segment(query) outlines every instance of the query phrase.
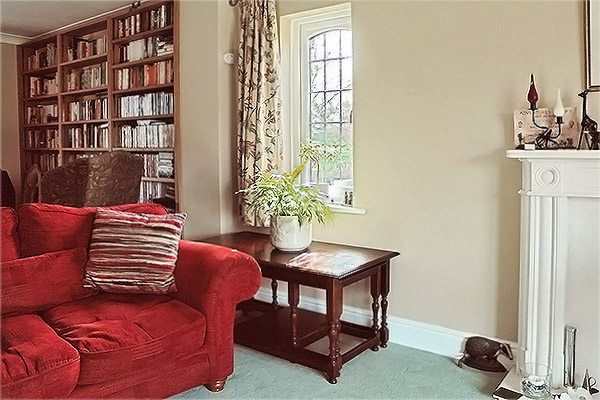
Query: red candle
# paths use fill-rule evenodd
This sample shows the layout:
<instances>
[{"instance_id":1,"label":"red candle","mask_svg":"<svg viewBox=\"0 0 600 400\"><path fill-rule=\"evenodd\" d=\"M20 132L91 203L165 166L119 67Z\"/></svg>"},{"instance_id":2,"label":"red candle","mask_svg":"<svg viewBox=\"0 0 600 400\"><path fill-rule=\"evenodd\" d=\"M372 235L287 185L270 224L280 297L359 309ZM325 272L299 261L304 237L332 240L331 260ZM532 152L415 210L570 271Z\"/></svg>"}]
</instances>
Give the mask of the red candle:
<instances>
[{"instance_id":1,"label":"red candle","mask_svg":"<svg viewBox=\"0 0 600 400\"><path fill-rule=\"evenodd\" d=\"M536 104L539 98L537 91L535 87L534 76L532 72L530 79L530 85L529 90L527 95L527 99L530 104L530 108L531 110L535 110L536 108Z\"/></svg>"}]
</instances>

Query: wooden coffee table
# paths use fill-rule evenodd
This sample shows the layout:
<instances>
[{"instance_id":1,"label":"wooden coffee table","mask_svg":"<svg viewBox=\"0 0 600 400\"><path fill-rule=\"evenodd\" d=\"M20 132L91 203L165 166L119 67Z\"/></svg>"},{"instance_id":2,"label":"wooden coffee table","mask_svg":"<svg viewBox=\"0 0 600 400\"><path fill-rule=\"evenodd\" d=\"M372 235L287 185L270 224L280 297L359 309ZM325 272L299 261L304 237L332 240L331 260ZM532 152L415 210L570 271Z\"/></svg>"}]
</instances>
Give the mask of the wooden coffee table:
<instances>
[{"instance_id":1,"label":"wooden coffee table","mask_svg":"<svg viewBox=\"0 0 600 400\"><path fill-rule=\"evenodd\" d=\"M386 348L389 337L387 319L388 297L390 286L390 259L397 256L397 252L318 242L313 242L309 248L301 253L286 253L278 251L271 245L269 236L250 232L242 232L209 238L203 241L243 251L254 257L261 266L263 276L272 279L272 303L252 299L239 305L245 316L236 321L235 332L235 342L254 349L314 368L326 373L329 382L335 384L343 364L369 348L375 351L380 347ZM370 277L370 292L372 299L372 326L364 326L340 320L343 308L343 288L353 283ZM326 290L326 315L299 308L300 285ZM278 305L277 297L277 281L287 281L289 306ZM329 336L329 354L327 355L305 348L325 336ZM340 346L340 333L360 339L359 343L342 354ZM378 321L381 304L381 327Z\"/></svg>"}]
</instances>

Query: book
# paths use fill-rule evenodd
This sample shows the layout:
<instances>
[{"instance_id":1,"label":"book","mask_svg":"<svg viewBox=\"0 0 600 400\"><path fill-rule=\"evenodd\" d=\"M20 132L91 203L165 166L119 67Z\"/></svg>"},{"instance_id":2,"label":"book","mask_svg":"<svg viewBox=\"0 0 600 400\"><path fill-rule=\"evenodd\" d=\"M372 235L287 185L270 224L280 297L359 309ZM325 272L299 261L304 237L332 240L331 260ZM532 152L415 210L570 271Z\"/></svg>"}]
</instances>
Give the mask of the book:
<instances>
[{"instance_id":1,"label":"book","mask_svg":"<svg viewBox=\"0 0 600 400\"><path fill-rule=\"evenodd\" d=\"M84 124L81 126L71 127L66 129L66 135L69 148L109 148L109 129L108 124L103 124L99 125L95 124Z\"/></svg>"},{"instance_id":2,"label":"book","mask_svg":"<svg viewBox=\"0 0 600 400\"><path fill-rule=\"evenodd\" d=\"M94 38L71 38L65 39L67 42L67 50L66 57L67 61L72 61L106 53L106 43L107 39L106 34L102 34L102 36Z\"/></svg>"},{"instance_id":3,"label":"book","mask_svg":"<svg viewBox=\"0 0 600 400\"><path fill-rule=\"evenodd\" d=\"M58 129L52 128L47 129L30 129L26 130L25 143L26 148L54 148L58 147Z\"/></svg>"},{"instance_id":4,"label":"book","mask_svg":"<svg viewBox=\"0 0 600 400\"><path fill-rule=\"evenodd\" d=\"M120 97L117 103L117 114L121 117L131 117L154 116L168 114L172 114L174 111L174 95L170 92L154 92L139 95L125 96Z\"/></svg>"},{"instance_id":5,"label":"book","mask_svg":"<svg viewBox=\"0 0 600 400\"><path fill-rule=\"evenodd\" d=\"M29 97L43 96L45 95L58 94L58 85L56 77L29 77L28 86L28 93Z\"/></svg>"},{"instance_id":6,"label":"book","mask_svg":"<svg viewBox=\"0 0 600 400\"><path fill-rule=\"evenodd\" d=\"M101 97L99 98L87 99L68 102L65 107L63 121L82 121L89 120L108 119L108 97Z\"/></svg>"},{"instance_id":7,"label":"book","mask_svg":"<svg viewBox=\"0 0 600 400\"><path fill-rule=\"evenodd\" d=\"M49 43L45 45L45 46L35 50L33 54L26 57L26 68L28 71L47 67L56 65L57 61L56 54L56 43Z\"/></svg>"},{"instance_id":8,"label":"book","mask_svg":"<svg viewBox=\"0 0 600 400\"><path fill-rule=\"evenodd\" d=\"M155 9L141 12L118 20L116 29L118 38L131 36L143 32L155 29L160 29L172 25L172 8L171 4L164 4Z\"/></svg>"},{"instance_id":9,"label":"book","mask_svg":"<svg viewBox=\"0 0 600 400\"><path fill-rule=\"evenodd\" d=\"M121 90L171 83L174 81L173 60L167 60L144 65L121 69L116 70L116 80L115 84L117 90Z\"/></svg>"},{"instance_id":10,"label":"book","mask_svg":"<svg viewBox=\"0 0 600 400\"><path fill-rule=\"evenodd\" d=\"M36 124L53 123L58 121L58 104L49 104L51 105L46 105L28 106L25 111L25 118L26 124Z\"/></svg>"},{"instance_id":11,"label":"book","mask_svg":"<svg viewBox=\"0 0 600 400\"><path fill-rule=\"evenodd\" d=\"M27 163L29 169L33 164L37 164L39 167L41 172L46 172L57 167L58 165L58 153L52 153L48 154L30 154Z\"/></svg>"},{"instance_id":12,"label":"book","mask_svg":"<svg viewBox=\"0 0 600 400\"><path fill-rule=\"evenodd\" d=\"M121 125L119 128L119 139L120 147L129 148L170 148L174 147L174 125L171 123L167 123L160 121L138 121L136 125Z\"/></svg>"},{"instance_id":13,"label":"book","mask_svg":"<svg viewBox=\"0 0 600 400\"><path fill-rule=\"evenodd\" d=\"M130 42L126 45L119 48L119 58L121 63L141 60L145 58L155 57L173 53L174 49L173 39L172 36L155 36L136 40Z\"/></svg>"},{"instance_id":14,"label":"book","mask_svg":"<svg viewBox=\"0 0 600 400\"><path fill-rule=\"evenodd\" d=\"M98 64L87 67L72 70L65 75L66 85L66 90L70 91L86 89L91 89L108 85L107 84L107 62L103 62Z\"/></svg>"}]
</instances>

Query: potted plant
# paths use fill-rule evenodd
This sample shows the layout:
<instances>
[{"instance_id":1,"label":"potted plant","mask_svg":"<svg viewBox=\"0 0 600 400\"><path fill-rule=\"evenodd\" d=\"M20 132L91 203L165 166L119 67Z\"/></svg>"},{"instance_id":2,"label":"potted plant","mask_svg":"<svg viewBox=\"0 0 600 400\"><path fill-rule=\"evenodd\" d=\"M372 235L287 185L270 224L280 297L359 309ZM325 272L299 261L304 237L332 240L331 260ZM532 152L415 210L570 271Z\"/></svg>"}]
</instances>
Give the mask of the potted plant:
<instances>
[{"instance_id":1,"label":"potted plant","mask_svg":"<svg viewBox=\"0 0 600 400\"><path fill-rule=\"evenodd\" d=\"M304 158L301 164L296 167L291 173L285 173L278 175L265 173L248 188L237 193L244 193L248 209L252 212L263 212L270 220L270 233L272 245L282 252L297 252L306 249L312 241L312 224L315 220L320 223L324 223L328 219L332 219L332 214L323 197L316 188L302 185L296 181L308 162L308 158Z\"/></svg>"}]
</instances>

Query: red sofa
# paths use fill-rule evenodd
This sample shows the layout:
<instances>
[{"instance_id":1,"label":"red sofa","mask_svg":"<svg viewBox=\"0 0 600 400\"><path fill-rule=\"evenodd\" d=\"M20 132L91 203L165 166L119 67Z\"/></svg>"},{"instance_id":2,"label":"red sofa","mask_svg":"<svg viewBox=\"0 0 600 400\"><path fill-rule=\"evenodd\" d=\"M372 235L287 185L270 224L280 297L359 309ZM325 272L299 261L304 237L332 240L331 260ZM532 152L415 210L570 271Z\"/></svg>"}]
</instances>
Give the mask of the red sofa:
<instances>
[{"instance_id":1,"label":"red sofa","mask_svg":"<svg viewBox=\"0 0 600 400\"><path fill-rule=\"evenodd\" d=\"M171 295L88 293L82 292L81 281L96 208L74 208L44 204L25 204L17 210L2 208L1 252L2 268L2 373L1 398L164 398L202 384L214 391L222 389L226 378L233 372L233 324L237 302L251 298L259 288L261 274L257 262L246 254L218 246L181 240L175 272L177 291ZM155 203L110 207L130 212L164 214L165 209ZM25 257L35 257L34 266L41 272L28 275L15 266L23 264ZM80 254L69 250L80 247ZM13 312L5 313L9 303Z\"/></svg>"}]
</instances>

